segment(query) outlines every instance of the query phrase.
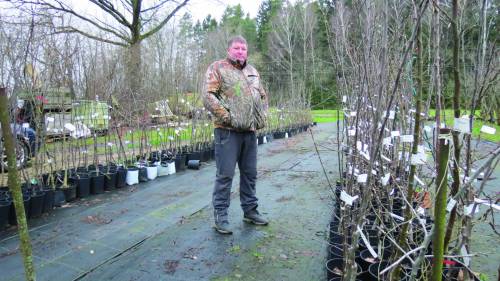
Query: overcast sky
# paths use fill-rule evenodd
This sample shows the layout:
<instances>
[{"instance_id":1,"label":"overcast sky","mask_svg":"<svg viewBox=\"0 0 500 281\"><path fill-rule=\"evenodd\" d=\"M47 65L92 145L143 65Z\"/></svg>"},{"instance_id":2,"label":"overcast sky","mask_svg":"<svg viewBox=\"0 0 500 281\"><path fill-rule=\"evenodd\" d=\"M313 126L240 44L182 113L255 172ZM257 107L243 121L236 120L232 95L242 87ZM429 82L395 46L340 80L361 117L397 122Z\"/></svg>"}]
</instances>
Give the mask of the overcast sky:
<instances>
[{"instance_id":1,"label":"overcast sky","mask_svg":"<svg viewBox=\"0 0 500 281\"><path fill-rule=\"evenodd\" d=\"M188 10L192 16L193 15L194 22L199 19L201 22L209 13L219 21L224 11L228 5L235 6L233 5L241 4L242 8L245 13L249 13L251 18L256 17L259 7L263 0L190 0L187 8L179 13L179 15L183 15Z\"/></svg>"}]
</instances>

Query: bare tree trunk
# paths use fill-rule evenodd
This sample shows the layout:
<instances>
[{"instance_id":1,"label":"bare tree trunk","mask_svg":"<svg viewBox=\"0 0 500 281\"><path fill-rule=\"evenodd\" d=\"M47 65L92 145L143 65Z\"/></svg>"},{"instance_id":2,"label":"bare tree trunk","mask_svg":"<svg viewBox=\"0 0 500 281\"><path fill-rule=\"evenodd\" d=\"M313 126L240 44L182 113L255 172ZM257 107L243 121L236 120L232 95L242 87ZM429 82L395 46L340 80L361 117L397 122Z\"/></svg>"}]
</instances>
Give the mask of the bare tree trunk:
<instances>
[{"instance_id":1,"label":"bare tree trunk","mask_svg":"<svg viewBox=\"0 0 500 281\"><path fill-rule=\"evenodd\" d=\"M8 185L13 197L14 206L17 219L21 250L25 271L26 279L30 281L35 281L35 271L33 263L32 250L26 218L22 192L16 167L16 145L14 137L11 130L9 119L9 104L5 87L0 89L0 120L6 153L7 155L9 171L8 174Z\"/></svg>"}]
</instances>

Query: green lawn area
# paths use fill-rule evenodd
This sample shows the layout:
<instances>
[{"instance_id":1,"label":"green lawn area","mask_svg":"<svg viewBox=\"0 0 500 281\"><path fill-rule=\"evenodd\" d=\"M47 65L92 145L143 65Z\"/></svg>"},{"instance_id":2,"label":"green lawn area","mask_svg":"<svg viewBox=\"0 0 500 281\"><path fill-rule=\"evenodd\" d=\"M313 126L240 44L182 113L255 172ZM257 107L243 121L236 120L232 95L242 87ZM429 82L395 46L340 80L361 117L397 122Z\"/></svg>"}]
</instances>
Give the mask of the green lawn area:
<instances>
[{"instance_id":1,"label":"green lawn area","mask_svg":"<svg viewBox=\"0 0 500 281\"><path fill-rule=\"evenodd\" d=\"M493 142L500 143L500 126L496 125L496 124L484 122L481 120L476 119L473 123L473 137L476 138L480 137L481 139ZM337 115L338 110L312 110L313 121L320 123L329 123L337 121L338 118ZM453 110L447 109L442 112L441 116L445 117L442 122L445 122L448 127L453 127L454 119L453 114ZM480 130L483 125L486 125L490 127L496 128L496 132L494 135L482 133L480 133ZM432 109L428 112L430 117L435 117L435 111L436 110ZM480 117L480 113L478 110L475 115L476 117ZM343 113L339 112L341 121L343 118ZM465 115L468 113L462 110L461 115Z\"/></svg>"},{"instance_id":2,"label":"green lawn area","mask_svg":"<svg viewBox=\"0 0 500 281\"><path fill-rule=\"evenodd\" d=\"M344 119L343 118L343 114L342 112L338 112L338 110L312 110L311 113L312 113L313 121L319 123L329 123L334 122L338 120L338 115L336 114L340 114L340 120Z\"/></svg>"},{"instance_id":3,"label":"green lawn area","mask_svg":"<svg viewBox=\"0 0 500 281\"><path fill-rule=\"evenodd\" d=\"M474 138L479 138L479 137L483 140L492 141L490 142L500 143L500 126L493 123L485 122L479 119L475 119L473 122L472 134ZM445 118L440 122L445 122L447 127L453 128L454 121L454 117L453 110L448 109L441 112L441 116ZM484 125L495 128L496 130L495 134L493 135L480 132L481 128ZM435 117L435 111L436 110L432 109L428 112L430 117ZM461 116L470 114L468 111L461 110ZM481 118L480 117L480 111L475 111L475 118Z\"/></svg>"}]
</instances>

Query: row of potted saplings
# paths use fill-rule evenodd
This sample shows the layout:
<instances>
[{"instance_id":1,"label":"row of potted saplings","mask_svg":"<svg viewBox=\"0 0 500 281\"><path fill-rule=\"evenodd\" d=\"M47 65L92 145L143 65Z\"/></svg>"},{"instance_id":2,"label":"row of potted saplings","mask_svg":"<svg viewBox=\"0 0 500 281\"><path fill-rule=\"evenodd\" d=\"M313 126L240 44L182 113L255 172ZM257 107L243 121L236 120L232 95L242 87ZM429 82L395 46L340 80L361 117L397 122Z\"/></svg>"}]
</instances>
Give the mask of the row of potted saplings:
<instances>
[{"instance_id":1,"label":"row of potted saplings","mask_svg":"<svg viewBox=\"0 0 500 281\"><path fill-rule=\"evenodd\" d=\"M394 267L384 272L383 271L399 258L394 255L396 248L390 238L394 241L398 241L401 224L400 220L403 216L404 204L401 195L397 193L391 197L373 199L369 213L365 217L363 226L361 227L363 234L370 245L370 250L361 236L358 241L352 241L352 234L358 228L347 224L360 209L359 203L355 202L352 206L344 205L345 208L350 208L350 218L346 214L346 209L341 209L340 196L342 185L337 183L335 194L337 198L332 218L329 225L329 236L326 267L328 281L338 281L342 280L345 268L346 250L354 243L358 243L358 248L355 254L355 261L357 268L356 280L363 281L390 280L390 275ZM410 225L408 235L407 244L410 249L415 249L424 241L425 232L419 219L414 219ZM465 267L456 261L444 259L443 280L456 281L460 272ZM419 252L401 261L401 280L405 281L410 279L413 263ZM430 280L432 261L432 257L427 257L417 272L417 280ZM431 229L433 222L430 217L420 218L425 221L426 232ZM432 255L432 243L426 250L426 255ZM372 249L376 257L372 253Z\"/></svg>"},{"instance_id":2,"label":"row of potted saplings","mask_svg":"<svg viewBox=\"0 0 500 281\"><path fill-rule=\"evenodd\" d=\"M136 184L153 180L158 177L170 175L188 169L198 170L202 162L207 162L214 159L215 149L214 143L203 142L185 146L175 149L150 152L148 156L136 156L136 161L130 161L127 166L110 163L106 165L98 164L47 173L41 175L38 180L34 179L30 182L22 183L22 189L26 218L36 218L50 211L55 207L60 207L66 202L70 202L93 195L98 194ZM17 225L14 206L8 187L0 187L0 230L9 225ZM257 139L258 145L277 139L286 138L307 130L310 124L297 126L267 134L259 134Z\"/></svg>"}]
</instances>

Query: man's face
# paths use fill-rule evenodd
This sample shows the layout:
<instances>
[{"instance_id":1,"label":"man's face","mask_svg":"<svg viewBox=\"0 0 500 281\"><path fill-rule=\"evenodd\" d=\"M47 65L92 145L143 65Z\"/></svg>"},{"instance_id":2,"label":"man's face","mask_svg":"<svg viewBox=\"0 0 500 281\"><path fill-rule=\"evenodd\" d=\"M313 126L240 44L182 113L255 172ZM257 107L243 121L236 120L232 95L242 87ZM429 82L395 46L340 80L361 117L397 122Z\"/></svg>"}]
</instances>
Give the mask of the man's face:
<instances>
[{"instance_id":1,"label":"man's face","mask_svg":"<svg viewBox=\"0 0 500 281\"><path fill-rule=\"evenodd\" d=\"M237 61L242 64L247 60L247 45L243 43L239 42L233 42L230 48L228 48L228 57L233 60Z\"/></svg>"}]
</instances>

